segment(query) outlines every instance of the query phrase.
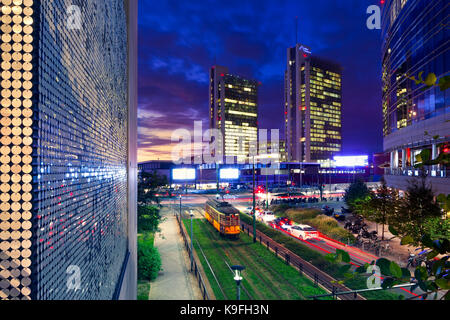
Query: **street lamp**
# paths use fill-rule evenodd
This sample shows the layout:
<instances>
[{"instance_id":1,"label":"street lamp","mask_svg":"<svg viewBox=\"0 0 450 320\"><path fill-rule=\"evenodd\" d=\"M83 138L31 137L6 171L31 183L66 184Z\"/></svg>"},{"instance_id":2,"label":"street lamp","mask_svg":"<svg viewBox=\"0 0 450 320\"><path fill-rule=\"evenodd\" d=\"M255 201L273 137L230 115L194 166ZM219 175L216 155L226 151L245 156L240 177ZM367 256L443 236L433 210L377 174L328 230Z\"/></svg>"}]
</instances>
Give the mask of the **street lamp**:
<instances>
[{"instance_id":1,"label":"street lamp","mask_svg":"<svg viewBox=\"0 0 450 320\"><path fill-rule=\"evenodd\" d=\"M255 243L257 242L256 235L256 204L255 185L255 157L253 154L253 171L252 169L253 175L253 188L252 192L253 196L253 242Z\"/></svg>"},{"instance_id":2,"label":"street lamp","mask_svg":"<svg viewBox=\"0 0 450 320\"><path fill-rule=\"evenodd\" d=\"M190 210L191 229L191 241L190 245L191 249L191 256L190 254L191 260L191 271L193 271L193 219L194 215L193 210Z\"/></svg>"},{"instance_id":3,"label":"street lamp","mask_svg":"<svg viewBox=\"0 0 450 320\"><path fill-rule=\"evenodd\" d=\"M233 271L235 276L234 277L235 282L236 280L237 288L237 300L240 300L240 284L243 279L241 275L241 273L245 268L244 266L236 265L235 266L231 266L231 268Z\"/></svg>"},{"instance_id":4,"label":"street lamp","mask_svg":"<svg viewBox=\"0 0 450 320\"><path fill-rule=\"evenodd\" d=\"M180 215L179 213L180 217L181 220L182 216L182 196L180 193L179 201L180 199L180 204L179 209Z\"/></svg>"}]
</instances>

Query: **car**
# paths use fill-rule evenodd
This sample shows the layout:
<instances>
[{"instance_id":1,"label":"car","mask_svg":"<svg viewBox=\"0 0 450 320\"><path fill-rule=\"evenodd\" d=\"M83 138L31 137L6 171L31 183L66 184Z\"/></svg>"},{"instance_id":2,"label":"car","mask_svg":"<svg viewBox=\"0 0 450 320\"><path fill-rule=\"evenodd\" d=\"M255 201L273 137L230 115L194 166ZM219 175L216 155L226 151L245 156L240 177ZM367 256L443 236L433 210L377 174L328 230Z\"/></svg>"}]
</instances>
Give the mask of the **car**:
<instances>
[{"instance_id":1,"label":"car","mask_svg":"<svg viewBox=\"0 0 450 320\"><path fill-rule=\"evenodd\" d=\"M252 214L253 210L253 207L248 207L244 209L243 212L247 214Z\"/></svg>"},{"instance_id":2,"label":"car","mask_svg":"<svg viewBox=\"0 0 450 320\"><path fill-rule=\"evenodd\" d=\"M266 222L274 221L276 218L276 217L273 212L269 211L265 211L261 213L260 218L261 221Z\"/></svg>"},{"instance_id":3,"label":"car","mask_svg":"<svg viewBox=\"0 0 450 320\"><path fill-rule=\"evenodd\" d=\"M292 235L303 240L320 238L319 237L319 232L314 228L308 225L295 225L291 227L290 232Z\"/></svg>"},{"instance_id":4,"label":"car","mask_svg":"<svg viewBox=\"0 0 450 320\"><path fill-rule=\"evenodd\" d=\"M289 224L283 224L279 227L283 230L289 233L291 233L291 228L292 228L294 227Z\"/></svg>"},{"instance_id":5,"label":"car","mask_svg":"<svg viewBox=\"0 0 450 320\"><path fill-rule=\"evenodd\" d=\"M334 213L333 216L336 220L344 222L345 220L346 222L346 215L341 213Z\"/></svg>"}]
</instances>

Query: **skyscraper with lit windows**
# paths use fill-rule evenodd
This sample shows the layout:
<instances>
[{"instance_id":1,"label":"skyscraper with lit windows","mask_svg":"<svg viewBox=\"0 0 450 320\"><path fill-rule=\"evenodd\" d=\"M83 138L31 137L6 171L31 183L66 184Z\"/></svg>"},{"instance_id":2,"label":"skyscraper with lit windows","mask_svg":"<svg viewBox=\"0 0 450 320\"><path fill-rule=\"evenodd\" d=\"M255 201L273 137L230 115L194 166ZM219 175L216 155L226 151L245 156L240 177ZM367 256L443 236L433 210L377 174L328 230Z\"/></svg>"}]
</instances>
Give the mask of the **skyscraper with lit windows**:
<instances>
[{"instance_id":1,"label":"skyscraper with lit windows","mask_svg":"<svg viewBox=\"0 0 450 320\"><path fill-rule=\"evenodd\" d=\"M220 130L223 138L223 145L218 147L222 149L222 154L227 157L235 157L242 160L248 156L251 144L257 142L258 130L258 85L257 81L251 80L235 75L229 73L228 68L220 66L213 66L210 71L210 128Z\"/></svg>"},{"instance_id":2,"label":"skyscraper with lit windows","mask_svg":"<svg viewBox=\"0 0 450 320\"><path fill-rule=\"evenodd\" d=\"M285 125L286 149L288 161L314 162L326 162L341 151L342 145L341 127L342 95L342 73L341 68L338 64L313 56L310 48L301 44L287 49L287 63L285 75Z\"/></svg>"},{"instance_id":3,"label":"skyscraper with lit windows","mask_svg":"<svg viewBox=\"0 0 450 320\"><path fill-rule=\"evenodd\" d=\"M0 300L77 300L136 299L137 265L136 241L137 169L137 76L137 1L109 0L77 1L75 7L70 1L1 0L1 58L0 181Z\"/></svg>"}]
</instances>

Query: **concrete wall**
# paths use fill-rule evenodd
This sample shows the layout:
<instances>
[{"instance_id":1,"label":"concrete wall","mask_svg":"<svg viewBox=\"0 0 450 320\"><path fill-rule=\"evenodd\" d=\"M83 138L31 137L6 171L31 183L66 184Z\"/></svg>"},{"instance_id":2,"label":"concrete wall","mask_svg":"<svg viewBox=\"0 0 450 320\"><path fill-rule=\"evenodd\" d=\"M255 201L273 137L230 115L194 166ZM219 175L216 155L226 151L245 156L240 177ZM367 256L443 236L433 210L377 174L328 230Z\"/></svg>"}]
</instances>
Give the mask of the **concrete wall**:
<instances>
[{"instance_id":1,"label":"concrete wall","mask_svg":"<svg viewBox=\"0 0 450 320\"><path fill-rule=\"evenodd\" d=\"M426 180L427 184L431 185L435 195L444 194L450 194L450 187L449 178L427 178ZM408 188L408 182L415 178L407 176L401 176L385 175L384 177L386 181L388 186L404 191Z\"/></svg>"},{"instance_id":2,"label":"concrete wall","mask_svg":"<svg viewBox=\"0 0 450 320\"><path fill-rule=\"evenodd\" d=\"M450 133L450 113L446 113L436 117L421 121L413 125L401 129L389 135L384 138L384 151L387 152L397 149L398 150L404 146L406 147L412 144L423 142L425 144L432 140L433 136L439 135L441 137L447 137ZM428 132L428 136L425 136L425 132Z\"/></svg>"},{"instance_id":3,"label":"concrete wall","mask_svg":"<svg viewBox=\"0 0 450 320\"><path fill-rule=\"evenodd\" d=\"M125 273L119 298L121 300L137 300L137 171L137 98L138 92L137 77L138 73L137 68L137 60L138 32L137 28L138 12L138 0L125 0L128 18L128 55L129 85L128 98L129 110L128 115L129 135L128 139L129 147L129 152L128 171L129 177L128 200L128 248L130 253Z\"/></svg>"}]
</instances>

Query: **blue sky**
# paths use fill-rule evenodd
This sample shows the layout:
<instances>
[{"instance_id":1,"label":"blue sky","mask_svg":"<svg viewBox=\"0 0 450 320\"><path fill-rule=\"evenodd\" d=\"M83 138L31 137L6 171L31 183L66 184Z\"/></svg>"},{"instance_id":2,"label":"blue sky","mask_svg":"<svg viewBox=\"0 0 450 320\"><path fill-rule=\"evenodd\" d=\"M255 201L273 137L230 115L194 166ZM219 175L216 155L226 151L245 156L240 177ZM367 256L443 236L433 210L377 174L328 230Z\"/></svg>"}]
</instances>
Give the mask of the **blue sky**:
<instances>
[{"instance_id":1,"label":"blue sky","mask_svg":"<svg viewBox=\"0 0 450 320\"><path fill-rule=\"evenodd\" d=\"M369 154L382 151L381 68L381 44L380 31L366 29L367 7L378 2L371 0L307 0L285 1L264 0L256 1L178 1L139 0L139 161L170 158L170 137L173 130L181 128L192 130L195 121L203 121L206 130L208 122L208 69L215 64L227 66L230 72L262 81L259 94L260 122L261 128L274 129L283 127L284 84L283 80L286 61L286 49L295 44L295 16L299 18L299 42L310 46L314 54L340 63L343 67L343 154Z\"/></svg>"}]
</instances>

